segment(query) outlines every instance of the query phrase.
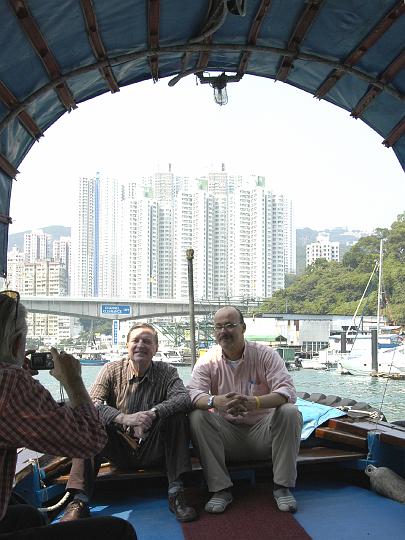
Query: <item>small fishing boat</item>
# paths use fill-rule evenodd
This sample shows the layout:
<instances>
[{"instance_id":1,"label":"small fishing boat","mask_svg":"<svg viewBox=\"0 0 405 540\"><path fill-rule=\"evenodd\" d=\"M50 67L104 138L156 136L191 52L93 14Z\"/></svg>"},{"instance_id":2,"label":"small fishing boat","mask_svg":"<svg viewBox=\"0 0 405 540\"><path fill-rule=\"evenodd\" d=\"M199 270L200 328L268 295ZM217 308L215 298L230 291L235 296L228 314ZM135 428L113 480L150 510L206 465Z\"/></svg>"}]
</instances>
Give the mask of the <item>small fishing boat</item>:
<instances>
[{"instance_id":1,"label":"small fishing boat","mask_svg":"<svg viewBox=\"0 0 405 540\"><path fill-rule=\"evenodd\" d=\"M174 349L168 350L161 350L157 351L153 358L153 361L160 362L164 362L178 366L185 366L190 365L190 361L186 360L182 354L178 350Z\"/></svg>"},{"instance_id":2,"label":"small fishing boat","mask_svg":"<svg viewBox=\"0 0 405 540\"><path fill-rule=\"evenodd\" d=\"M107 351L95 349L86 350L74 353L74 356L79 359L81 365L86 366L101 366L110 361L107 355Z\"/></svg>"}]
</instances>

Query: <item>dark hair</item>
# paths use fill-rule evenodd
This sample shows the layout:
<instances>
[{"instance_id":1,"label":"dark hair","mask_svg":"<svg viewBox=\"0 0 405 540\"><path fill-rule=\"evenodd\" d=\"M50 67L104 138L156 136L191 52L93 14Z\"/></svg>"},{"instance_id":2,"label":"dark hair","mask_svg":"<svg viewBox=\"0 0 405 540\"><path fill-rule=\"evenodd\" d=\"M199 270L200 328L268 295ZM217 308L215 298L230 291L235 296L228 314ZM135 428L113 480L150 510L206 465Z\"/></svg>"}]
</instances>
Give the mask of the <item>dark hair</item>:
<instances>
[{"instance_id":1,"label":"dark hair","mask_svg":"<svg viewBox=\"0 0 405 540\"><path fill-rule=\"evenodd\" d=\"M156 330L151 324L147 323L135 323L130 329L127 335L127 344L129 341L129 339L132 332L133 331L139 328L142 328L149 329L153 335L153 336L157 346L158 344L158 334Z\"/></svg>"}]
</instances>

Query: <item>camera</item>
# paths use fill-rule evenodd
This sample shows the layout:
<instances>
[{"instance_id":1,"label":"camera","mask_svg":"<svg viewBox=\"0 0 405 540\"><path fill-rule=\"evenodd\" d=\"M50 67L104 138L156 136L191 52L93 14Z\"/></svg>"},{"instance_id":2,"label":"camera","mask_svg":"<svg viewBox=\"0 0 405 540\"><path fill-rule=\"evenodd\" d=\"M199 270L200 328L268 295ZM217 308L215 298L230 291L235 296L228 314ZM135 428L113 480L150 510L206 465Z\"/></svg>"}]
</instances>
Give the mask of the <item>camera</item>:
<instances>
[{"instance_id":1,"label":"camera","mask_svg":"<svg viewBox=\"0 0 405 540\"><path fill-rule=\"evenodd\" d=\"M49 370L54 368L54 364L51 352L43 352L41 353L32 353L29 364L30 369L35 370Z\"/></svg>"}]
</instances>

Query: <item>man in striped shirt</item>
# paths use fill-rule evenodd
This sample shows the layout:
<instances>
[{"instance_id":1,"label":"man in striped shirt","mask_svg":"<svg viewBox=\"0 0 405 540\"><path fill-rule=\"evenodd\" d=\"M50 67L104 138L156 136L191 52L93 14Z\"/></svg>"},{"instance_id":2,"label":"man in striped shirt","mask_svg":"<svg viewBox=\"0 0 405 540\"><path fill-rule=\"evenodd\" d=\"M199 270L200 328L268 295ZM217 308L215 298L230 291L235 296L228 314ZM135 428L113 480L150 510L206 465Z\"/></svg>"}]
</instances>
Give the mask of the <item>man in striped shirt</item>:
<instances>
[{"instance_id":1,"label":"man in striped shirt","mask_svg":"<svg viewBox=\"0 0 405 540\"><path fill-rule=\"evenodd\" d=\"M191 406L190 398L175 368L163 362L151 362L158 348L158 336L153 326L145 323L134 325L130 330L127 337L128 356L120 360L105 364L98 376L90 392L92 400L99 412L108 434L108 443L102 452L93 460L74 459L66 490L74 494L74 499L68 506L62 520L69 521L88 515L88 503L93 491L95 477L102 461L106 459L119 468L143 468L164 464L166 468L169 485L169 508L179 521L186 522L196 519L196 511L185 503L181 475L191 470L187 413Z\"/></svg>"},{"instance_id":2,"label":"man in striped shirt","mask_svg":"<svg viewBox=\"0 0 405 540\"><path fill-rule=\"evenodd\" d=\"M23 537L27 540L40 538L64 540L74 537L92 537L95 533L98 540L116 539L129 540L137 539L131 524L121 519L108 517L71 524L45 525L44 515L37 508L25 504L15 505L9 504L16 465L18 447L26 447L37 452L76 457L89 457L101 450L106 443L106 434L81 378L79 361L69 355L52 350L54 365L51 373L64 387L69 397L69 406L56 403L50 394L30 373L25 351L27 329L25 308L19 302L19 293L14 291L0 291L0 298L0 522L0 538L14 539Z\"/></svg>"}]
</instances>

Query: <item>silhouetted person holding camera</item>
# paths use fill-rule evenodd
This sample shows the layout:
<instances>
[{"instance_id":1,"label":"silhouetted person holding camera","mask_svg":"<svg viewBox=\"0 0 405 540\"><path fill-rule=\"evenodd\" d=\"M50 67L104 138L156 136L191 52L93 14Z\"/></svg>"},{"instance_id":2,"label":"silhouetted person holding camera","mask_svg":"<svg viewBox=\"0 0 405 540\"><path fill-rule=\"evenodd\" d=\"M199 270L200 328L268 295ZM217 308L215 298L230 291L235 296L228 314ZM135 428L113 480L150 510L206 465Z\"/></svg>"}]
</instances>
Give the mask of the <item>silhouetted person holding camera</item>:
<instances>
[{"instance_id":1,"label":"silhouetted person holding camera","mask_svg":"<svg viewBox=\"0 0 405 540\"><path fill-rule=\"evenodd\" d=\"M54 366L50 373L62 384L69 397L69 405L59 405L44 387L31 376L25 351L27 330L26 313L17 291L0 291L0 467L1 471L0 488L0 538L14 539L68 540L86 538L132 540L137 538L132 525L123 519L112 517L103 517L83 520L79 522L46 525L43 513L33 506L25 504L9 504L17 460L17 448L25 447L38 452L80 458L89 457L100 451L105 445L107 437L99 416L83 384L79 361L69 355L52 350Z\"/></svg>"}]
</instances>

